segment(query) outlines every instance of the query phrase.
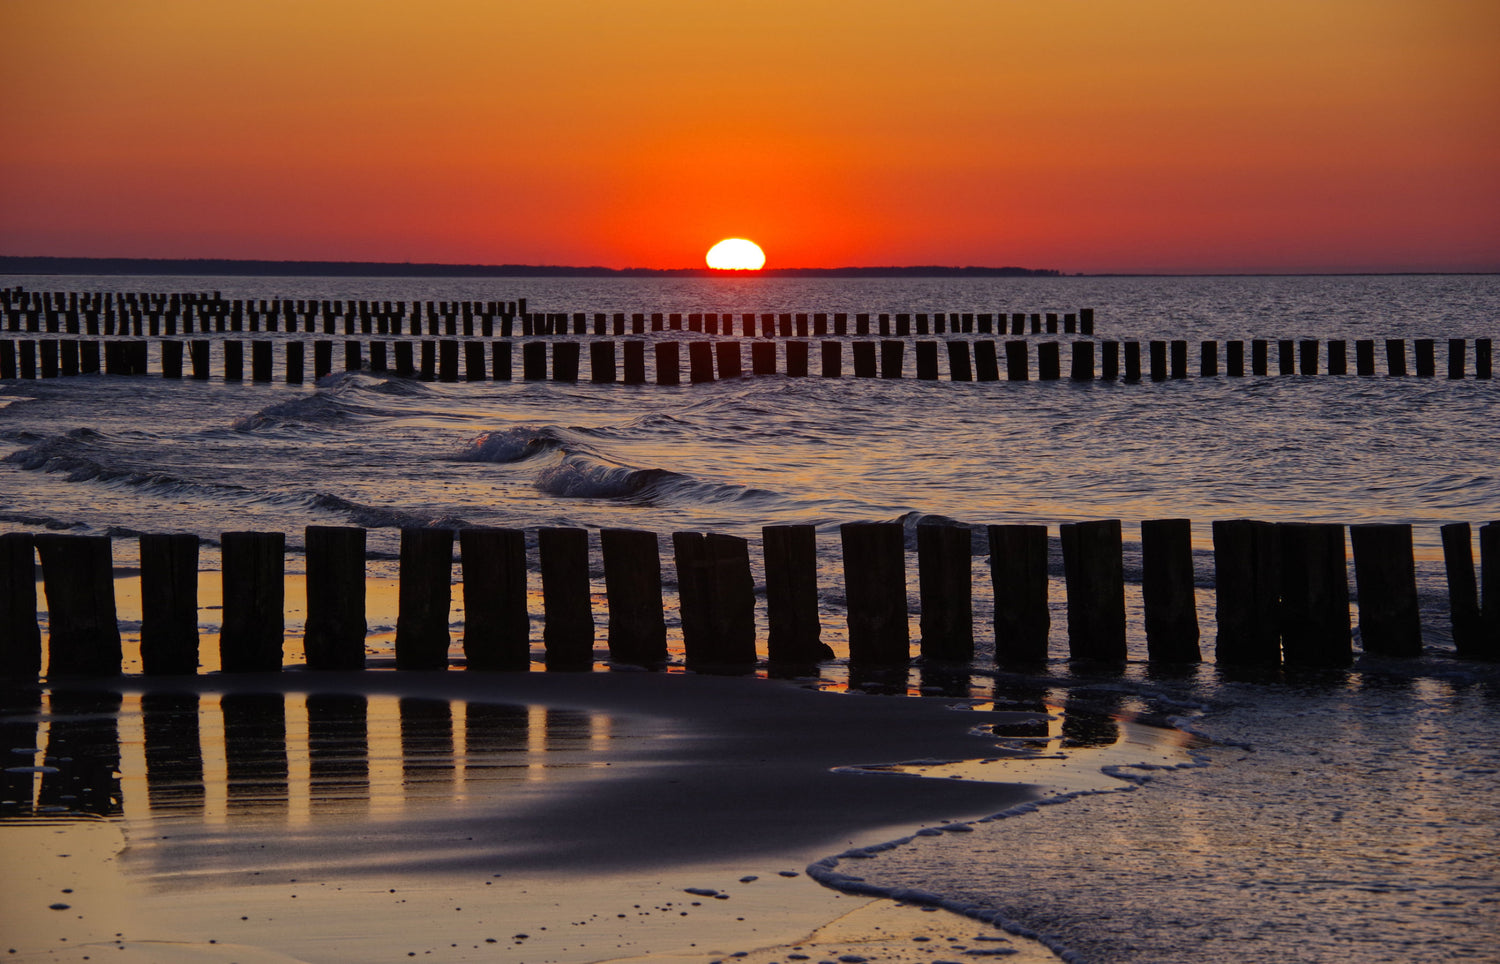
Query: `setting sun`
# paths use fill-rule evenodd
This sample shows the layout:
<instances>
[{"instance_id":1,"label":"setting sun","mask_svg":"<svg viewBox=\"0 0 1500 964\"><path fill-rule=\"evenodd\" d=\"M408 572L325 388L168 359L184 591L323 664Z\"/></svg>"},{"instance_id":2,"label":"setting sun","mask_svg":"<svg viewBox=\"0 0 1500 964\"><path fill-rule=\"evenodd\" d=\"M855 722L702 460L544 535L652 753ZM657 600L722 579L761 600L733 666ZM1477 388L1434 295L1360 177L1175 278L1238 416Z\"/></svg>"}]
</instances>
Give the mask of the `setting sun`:
<instances>
[{"instance_id":1,"label":"setting sun","mask_svg":"<svg viewBox=\"0 0 1500 964\"><path fill-rule=\"evenodd\" d=\"M761 248L753 242L745 239L732 238L720 241L709 250L706 257L708 267L721 270L759 270L765 265L765 256Z\"/></svg>"}]
</instances>

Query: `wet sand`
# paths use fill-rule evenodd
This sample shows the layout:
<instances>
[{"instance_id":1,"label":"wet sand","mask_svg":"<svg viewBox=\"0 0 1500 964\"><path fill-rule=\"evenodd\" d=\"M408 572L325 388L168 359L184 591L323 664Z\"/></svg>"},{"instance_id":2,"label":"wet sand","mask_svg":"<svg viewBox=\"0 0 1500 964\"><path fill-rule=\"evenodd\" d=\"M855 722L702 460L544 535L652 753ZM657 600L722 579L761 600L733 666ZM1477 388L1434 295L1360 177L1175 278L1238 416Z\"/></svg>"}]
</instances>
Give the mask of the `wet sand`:
<instances>
[{"instance_id":1,"label":"wet sand","mask_svg":"<svg viewBox=\"0 0 1500 964\"><path fill-rule=\"evenodd\" d=\"M10 878L0 924L13 960L208 961L486 960L578 962L610 960L834 960L849 953L873 960L945 960L972 944L981 951L1021 950L1021 943L988 925L831 891L806 876L807 864L834 853L997 812L1037 797L1038 789L1018 784L839 769L910 761L996 758L995 737L972 732L979 724L1029 719L1028 714L977 712L958 701L820 693L791 683L675 674L290 673L125 682L120 731L122 819L0 825L8 864L27 870ZM286 774L269 807L214 796L187 812L151 805L131 713L142 693L194 695L206 705L226 694L277 694L294 711L306 694L362 696L369 709L369 789L342 802L308 796L304 725L286 715ZM493 776L437 759L412 767L413 744L386 774L380 734L409 723L384 717L412 700L430 706L508 706L574 725ZM219 770L205 734L202 782L213 785ZM471 739L448 744L448 755L478 759Z\"/></svg>"}]
</instances>

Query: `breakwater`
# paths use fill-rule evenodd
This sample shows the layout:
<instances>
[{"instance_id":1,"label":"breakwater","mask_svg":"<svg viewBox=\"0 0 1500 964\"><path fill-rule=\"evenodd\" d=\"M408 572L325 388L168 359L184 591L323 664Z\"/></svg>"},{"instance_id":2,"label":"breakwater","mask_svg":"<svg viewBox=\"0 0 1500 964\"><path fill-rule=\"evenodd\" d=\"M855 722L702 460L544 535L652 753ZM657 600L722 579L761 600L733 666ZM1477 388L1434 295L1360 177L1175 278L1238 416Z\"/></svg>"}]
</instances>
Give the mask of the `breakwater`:
<instances>
[{"instance_id":1,"label":"breakwater","mask_svg":"<svg viewBox=\"0 0 1500 964\"><path fill-rule=\"evenodd\" d=\"M1360 637L1366 654L1409 658L1422 652L1410 524L1343 525L1223 520L1212 523L1218 664L1234 666L1344 666L1354 660L1346 536L1352 549ZM709 672L749 672L762 658L774 666L810 668L834 655L822 642L815 528L782 524L762 531L767 638L759 645L749 539L717 533L675 532L669 538L686 667ZM396 667L435 671L449 667L454 548L461 550L461 585L466 613L460 640L468 669L525 671L533 661L527 535L517 528L401 529ZM122 663L109 536L8 534L0 536L0 671L10 678L36 678L44 669L38 614L36 557L49 613L46 670L48 677L119 675ZM1049 622L1046 525L922 525L916 531L921 658L960 665L974 659L973 566L977 534L989 558L995 660L1005 666L1045 662ZM900 522L850 522L840 527L850 666L859 669L904 671L912 657L905 529ZM227 672L274 672L283 668L285 536L278 532L229 532L221 535L223 603L219 661ZM304 647L308 669L349 670L366 666L366 529L314 525L306 530L307 597ZM1107 663L1128 659L1120 520L1061 524L1069 658ZM141 664L147 675L194 674L199 666L198 535L150 534L140 536ZM668 662L661 536L645 530L605 529L599 532L608 616L604 639L613 663L656 668ZM589 531L573 527L546 527L534 531L541 590L541 637L547 670L589 670L599 635L592 602ZM1201 660L1189 520L1164 518L1140 523L1147 660L1187 664ZM1459 658L1500 659L1500 521L1479 527L1479 575L1468 522L1442 526L1453 636Z\"/></svg>"}]
</instances>

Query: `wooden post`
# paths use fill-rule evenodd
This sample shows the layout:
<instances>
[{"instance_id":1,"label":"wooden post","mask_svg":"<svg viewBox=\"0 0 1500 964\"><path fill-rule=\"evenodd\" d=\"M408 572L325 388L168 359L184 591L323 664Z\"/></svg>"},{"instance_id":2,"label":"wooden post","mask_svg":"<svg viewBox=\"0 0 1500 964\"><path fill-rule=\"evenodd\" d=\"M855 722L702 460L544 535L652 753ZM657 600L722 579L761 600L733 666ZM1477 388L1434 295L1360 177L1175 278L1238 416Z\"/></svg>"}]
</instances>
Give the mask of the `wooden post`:
<instances>
[{"instance_id":1,"label":"wooden post","mask_svg":"<svg viewBox=\"0 0 1500 964\"><path fill-rule=\"evenodd\" d=\"M395 646L397 669L422 670L447 670L451 640L449 631L454 533L451 529L403 527L401 531L400 559L399 606Z\"/></svg>"},{"instance_id":2,"label":"wooden post","mask_svg":"<svg viewBox=\"0 0 1500 964\"><path fill-rule=\"evenodd\" d=\"M809 351L808 342L800 340L786 342L785 352L786 358L786 373L788 377L807 377Z\"/></svg>"},{"instance_id":3,"label":"wooden post","mask_svg":"<svg viewBox=\"0 0 1500 964\"><path fill-rule=\"evenodd\" d=\"M1199 646L1200 633L1196 612L1190 519L1162 519L1142 521L1143 592L1148 658L1154 662L1198 662L1201 658Z\"/></svg>"},{"instance_id":4,"label":"wooden post","mask_svg":"<svg viewBox=\"0 0 1500 964\"><path fill-rule=\"evenodd\" d=\"M1296 368L1296 342L1291 339L1279 339L1277 343L1277 351L1279 374L1283 376L1289 376L1295 374Z\"/></svg>"},{"instance_id":5,"label":"wooden post","mask_svg":"<svg viewBox=\"0 0 1500 964\"><path fill-rule=\"evenodd\" d=\"M223 342L224 382L241 382L243 378L243 343L237 340L227 340Z\"/></svg>"},{"instance_id":6,"label":"wooden post","mask_svg":"<svg viewBox=\"0 0 1500 964\"><path fill-rule=\"evenodd\" d=\"M1329 341L1327 348L1327 371L1329 375L1342 376L1347 374L1347 343L1343 340L1335 339Z\"/></svg>"},{"instance_id":7,"label":"wooden post","mask_svg":"<svg viewBox=\"0 0 1500 964\"><path fill-rule=\"evenodd\" d=\"M644 384L646 380L645 371L645 342L637 340L623 342L623 383L629 385Z\"/></svg>"},{"instance_id":8,"label":"wooden post","mask_svg":"<svg viewBox=\"0 0 1500 964\"><path fill-rule=\"evenodd\" d=\"M690 383L695 384L714 381L713 354L713 346L711 342L703 341L695 341L688 344L689 359Z\"/></svg>"},{"instance_id":9,"label":"wooden post","mask_svg":"<svg viewBox=\"0 0 1500 964\"><path fill-rule=\"evenodd\" d=\"M1071 659L1121 662L1126 659L1123 564L1121 525L1118 519L1062 524L1061 534L1068 605L1068 627Z\"/></svg>"},{"instance_id":10,"label":"wooden post","mask_svg":"<svg viewBox=\"0 0 1500 964\"><path fill-rule=\"evenodd\" d=\"M298 341L287 341L286 346L286 360L285 379L287 384L302 384L304 380L304 345Z\"/></svg>"},{"instance_id":11,"label":"wooden post","mask_svg":"<svg viewBox=\"0 0 1500 964\"><path fill-rule=\"evenodd\" d=\"M1350 526L1350 538L1354 560L1359 612L1359 627L1364 653L1411 658L1421 655L1422 645L1411 524L1364 524Z\"/></svg>"},{"instance_id":12,"label":"wooden post","mask_svg":"<svg viewBox=\"0 0 1500 964\"><path fill-rule=\"evenodd\" d=\"M1461 338L1456 338L1448 340L1448 379L1453 380L1462 380L1465 376L1465 370L1466 340Z\"/></svg>"},{"instance_id":13,"label":"wooden post","mask_svg":"<svg viewBox=\"0 0 1500 964\"><path fill-rule=\"evenodd\" d=\"M251 342L252 360L252 381L260 383L272 381L272 341L259 339Z\"/></svg>"},{"instance_id":14,"label":"wooden post","mask_svg":"<svg viewBox=\"0 0 1500 964\"><path fill-rule=\"evenodd\" d=\"M1092 381L1094 377L1094 343L1090 341L1074 341L1072 344L1070 377L1072 381Z\"/></svg>"},{"instance_id":15,"label":"wooden post","mask_svg":"<svg viewBox=\"0 0 1500 964\"><path fill-rule=\"evenodd\" d=\"M199 663L198 605L197 589L199 537L194 534L142 534L139 539L142 618L140 645L143 672L148 675L196 675Z\"/></svg>"},{"instance_id":16,"label":"wooden post","mask_svg":"<svg viewBox=\"0 0 1500 964\"><path fill-rule=\"evenodd\" d=\"M546 651L546 668L550 671L589 671L593 665L594 626L589 579L588 531L580 528L545 527L537 530L545 617L543 638Z\"/></svg>"},{"instance_id":17,"label":"wooden post","mask_svg":"<svg viewBox=\"0 0 1500 964\"><path fill-rule=\"evenodd\" d=\"M594 341L590 345L591 380L594 384L613 383L617 381L616 362L616 347L614 341Z\"/></svg>"},{"instance_id":18,"label":"wooden post","mask_svg":"<svg viewBox=\"0 0 1500 964\"><path fill-rule=\"evenodd\" d=\"M1481 526L1479 531L1482 599L1480 611L1481 639L1481 654L1484 658L1492 660L1500 659L1500 522L1490 522Z\"/></svg>"},{"instance_id":19,"label":"wooden post","mask_svg":"<svg viewBox=\"0 0 1500 964\"><path fill-rule=\"evenodd\" d=\"M938 379L937 348L937 343L929 340L922 340L915 343L916 376L918 380L934 381Z\"/></svg>"},{"instance_id":20,"label":"wooden post","mask_svg":"<svg viewBox=\"0 0 1500 964\"><path fill-rule=\"evenodd\" d=\"M876 345L871 341L857 341L852 343L852 352L855 378L877 378Z\"/></svg>"},{"instance_id":21,"label":"wooden post","mask_svg":"<svg viewBox=\"0 0 1500 964\"><path fill-rule=\"evenodd\" d=\"M1129 341L1124 343L1124 380L1129 383L1138 382L1141 378L1142 371L1140 343L1136 341Z\"/></svg>"},{"instance_id":22,"label":"wooden post","mask_svg":"<svg viewBox=\"0 0 1500 964\"><path fill-rule=\"evenodd\" d=\"M1005 343L1005 351L1007 367L1007 381L1025 381L1029 379L1029 363L1027 342L1018 340L1010 340Z\"/></svg>"},{"instance_id":23,"label":"wooden post","mask_svg":"<svg viewBox=\"0 0 1500 964\"><path fill-rule=\"evenodd\" d=\"M366 608L366 579L365 564L366 530L356 527L310 526L305 531L307 602L304 645L308 669L317 670L358 670L365 666Z\"/></svg>"},{"instance_id":24,"label":"wooden post","mask_svg":"<svg viewBox=\"0 0 1500 964\"><path fill-rule=\"evenodd\" d=\"M580 358L580 343L575 341L560 341L554 343L552 349L552 379L557 382L568 383L577 383Z\"/></svg>"},{"instance_id":25,"label":"wooden post","mask_svg":"<svg viewBox=\"0 0 1500 964\"><path fill-rule=\"evenodd\" d=\"M1175 339L1170 342L1171 378L1175 380L1187 378L1187 341L1182 339Z\"/></svg>"},{"instance_id":26,"label":"wooden post","mask_svg":"<svg viewBox=\"0 0 1500 964\"><path fill-rule=\"evenodd\" d=\"M1100 379L1107 381L1117 381L1120 376L1120 342L1113 340L1106 340L1101 343Z\"/></svg>"},{"instance_id":27,"label":"wooden post","mask_svg":"<svg viewBox=\"0 0 1500 964\"><path fill-rule=\"evenodd\" d=\"M747 541L738 537L715 533L677 532L672 535L677 573L686 663L692 669L725 672L748 672L755 665L754 583L750 572Z\"/></svg>"},{"instance_id":28,"label":"wooden post","mask_svg":"<svg viewBox=\"0 0 1500 964\"><path fill-rule=\"evenodd\" d=\"M409 378L416 374L413 346L410 341L394 341L392 353L394 358L395 372L399 376ZM300 349L300 344L294 343L288 343L289 359L291 351L294 346Z\"/></svg>"},{"instance_id":29,"label":"wooden post","mask_svg":"<svg viewBox=\"0 0 1500 964\"><path fill-rule=\"evenodd\" d=\"M1298 343L1299 373L1303 375L1317 375L1319 371L1319 342L1315 340L1304 339Z\"/></svg>"},{"instance_id":30,"label":"wooden post","mask_svg":"<svg viewBox=\"0 0 1500 964\"><path fill-rule=\"evenodd\" d=\"M320 380L330 374L332 362L332 342L327 340L315 340L314 345L314 381Z\"/></svg>"},{"instance_id":31,"label":"wooden post","mask_svg":"<svg viewBox=\"0 0 1500 964\"><path fill-rule=\"evenodd\" d=\"M968 382L973 380L969 343L962 340L951 340L947 342L948 366L951 381L958 382Z\"/></svg>"},{"instance_id":32,"label":"wooden post","mask_svg":"<svg viewBox=\"0 0 1500 964\"><path fill-rule=\"evenodd\" d=\"M1060 348L1058 343L1053 341L1038 343L1037 353L1038 380L1049 381L1058 380L1060 376Z\"/></svg>"},{"instance_id":33,"label":"wooden post","mask_svg":"<svg viewBox=\"0 0 1500 964\"><path fill-rule=\"evenodd\" d=\"M1239 340L1232 340L1226 343L1226 375L1233 377L1243 377L1245 373L1244 360L1244 342Z\"/></svg>"},{"instance_id":34,"label":"wooden post","mask_svg":"<svg viewBox=\"0 0 1500 964\"><path fill-rule=\"evenodd\" d=\"M1386 346L1388 376L1403 377L1407 375L1405 344L1404 339L1386 339Z\"/></svg>"},{"instance_id":35,"label":"wooden post","mask_svg":"<svg viewBox=\"0 0 1500 964\"><path fill-rule=\"evenodd\" d=\"M1284 661L1287 665L1314 666L1345 666L1352 662L1352 641L1343 526L1335 524L1281 523L1277 525L1281 554L1281 627Z\"/></svg>"},{"instance_id":36,"label":"wooden post","mask_svg":"<svg viewBox=\"0 0 1500 964\"><path fill-rule=\"evenodd\" d=\"M546 380L547 373L546 343L541 341L533 341L522 344L522 355L523 379L529 381Z\"/></svg>"},{"instance_id":37,"label":"wooden post","mask_svg":"<svg viewBox=\"0 0 1500 964\"><path fill-rule=\"evenodd\" d=\"M1417 377L1433 377L1435 373L1435 344L1434 339L1415 339L1414 349L1416 368Z\"/></svg>"},{"instance_id":38,"label":"wooden post","mask_svg":"<svg viewBox=\"0 0 1500 964\"><path fill-rule=\"evenodd\" d=\"M0 533L0 679L36 679L41 673L42 653L37 604L35 548L32 535L28 533Z\"/></svg>"},{"instance_id":39,"label":"wooden post","mask_svg":"<svg viewBox=\"0 0 1500 964\"><path fill-rule=\"evenodd\" d=\"M816 545L816 529L810 525L765 526L762 531L768 617L768 658L771 663L793 666L810 666L832 656L831 651L820 641L821 627L818 604Z\"/></svg>"},{"instance_id":40,"label":"wooden post","mask_svg":"<svg viewBox=\"0 0 1500 964\"><path fill-rule=\"evenodd\" d=\"M493 341L491 348L491 358L492 380L508 382L513 381L513 352L512 341ZM398 344L398 362L400 358L399 350L402 345Z\"/></svg>"},{"instance_id":41,"label":"wooden post","mask_svg":"<svg viewBox=\"0 0 1500 964\"><path fill-rule=\"evenodd\" d=\"M657 669L668 660L659 547L656 532L628 529L602 529L600 535L609 614L608 641L611 662Z\"/></svg>"},{"instance_id":42,"label":"wooden post","mask_svg":"<svg viewBox=\"0 0 1500 964\"><path fill-rule=\"evenodd\" d=\"M1217 377L1219 368L1218 357L1218 341L1204 341L1200 347L1200 377Z\"/></svg>"},{"instance_id":43,"label":"wooden post","mask_svg":"<svg viewBox=\"0 0 1500 964\"><path fill-rule=\"evenodd\" d=\"M463 646L467 669L479 671L527 671L530 663L530 622L527 605L527 570L525 537L521 529L465 528L459 532L462 561L463 594L465 611Z\"/></svg>"},{"instance_id":44,"label":"wooden post","mask_svg":"<svg viewBox=\"0 0 1500 964\"><path fill-rule=\"evenodd\" d=\"M974 641L972 610L971 533L967 527L943 524L921 524L917 530L920 599L921 603L921 653L924 659L964 662L973 659Z\"/></svg>"},{"instance_id":45,"label":"wooden post","mask_svg":"<svg viewBox=\"0 0 1500 964\"><path fill-rule=\"evenodd\" d=\"M1374 350L1375 344L1372 339L1360 339L1355 342L1356 354L1356 375L1364 377L1373 376L1375 372L1374 359Z\"/></svg>"},{"instance_id":46,"label":"wooden post","mask_svg":"<svg viewBox=\"0 0 1500 964\"><path fill-rule=\"evenodd\" d=\"M1264 376L1268 374L1268 342L1263 339L1253 339L1251 343L1252 353L1252 374L1256 376Z\"/></svg>"},{"instance_id":47,"label":"wooden post","mask_svg":"<svg viewBox=\"0 0 1500 964\"><path fill-rule=\"evenodd\" d=\"M484 341L470 340L464 342L465 382L482 382L486 380L488 375L485 345ZM381 348L383 353L384 343L377 342L372 344L372 369L375 369L375 347ZM380 360L383 368L383 356Z\"/></svg>"},{"instance_id":48,"label":"wooden post","mask_svg":"<svg viewBox=\"0 0 1500 964\"><path fill-rule=\"evenodd\" d=\"M279 532L224 532L221 537L223 614L220 638L220 662L223 672L273 672L281 670L284 627L284 535Z\"/></svg>"},{"instance_id":49,"label":"wooden post","mask_svg":"<svg viewBox=\"0 0 1500 964\"><path fill-rule=\"evenodd\" d=\"M47 534L33 537L41 562L49 622L47 673L49 678L72 676L117 676L122 669L122 649L116 614L110 537Z\"/></svg>"},{"instance_id":50,"label":"wooden post","mask_svg":"<svg viewBox=\"0 0 1500 964\"><path fill-rule=\"evenodd\" d=\"M1279 665L1281 661L1280 632L1280 557L1276 526L1271 523L1249 520L1222 520L1213 522L1217 619L1216 662L1225 665Z\"/></svg>"},{"instance_id":51,"label":"wooden post","mask_svg":"<svg viewBox=\"0 0 1500 964\"><path fill-rule=\"evenodd\" d=\"M680 384L680 373L679 360L680 356L679 343L674 341L663 341L655 343L656 379L658 385L673 386Z\"/></svg>"},{"instance_id":52,"label":"wooden post","mask_svg":"<svg viewBox=\"0 0 1500 964\"><path fill-rule=\"evenodd\" d=\"M995 660L1000 664L1044 663L1047 658L1050 617L1048 606L1047 527L1043 525L990 525L988 529L991 575L994 599Z\"/></svg>"},{"instance_id":53,"label":"wooden post","mask_svg":"<svg viewBox=\"0 0 1500 964\"><path fill-rule=\"evenodd\" d=\"M1482 623L1478 585L1475 575L1470 525L1466 522L1446 524L1440 527L1447 580L1449 589L1452 636L1458 656L1462 658L1481 658L1484 649L1481 629Z\"/></svg>"},{"instance_id":54,"label":"wooden post","mask_svg":"<svg viewBox=\"0 0 1500 964\"><path fill-rule=\"evenodd\" d=\"M903 377L902 372L904 356L905 343L898 340L885 340L880 343L880 358L881 366L880 377L884 379L899 379Z\"/></svg>"},{"instance_id":55,"label":"wooden post","mask_svg":"<svg viewBox=\"0 0 1500 964\"><path fill-rule=\"evenodd\" d=\"M909 661L909 633L905 575L905 538L901 522L854 522L840 525L841 534L851 663L875 666L907 666Z\"/></svg>"},{"instance_id":56,"label":"wooden post","mask_svg":"<svg viewBox=\"0 0 1500 964\"><path fill-rule=\"evenodd\" d=\"M836 341L825 341L820 343L821 363L821 373L823 378L840 378L842 374L842 345Z\"/></svg>"},{"instance_id":57,"label":"wooden post","mask_svg":"<svg viewBox=\"0 0 1500 964\"><path fill-rule=\"evenodd\" d=\"M1150 377L1152 381L1165 381L1168 375L1167 360L1167 342L1160 340L1151 340L1149 344L1150 362Z\"/></svg>"},{"instance_id":58,"label":"wooden post","mask_svg":"<svg viewBox=\"0 0 1500 964\"><path fill-rule=\"evenodd\" d=\"M758 340L751 343L752 374L756 376L774 375L776 371L776 347L774 342L767 340Z\"/></svg>"},{"instance_id":59,"label":"wooden post","mask_svg":"<svg viewBox=\"0 0 1500 964\"><path fill-rule=\"evenodd\" d=\"M1474 366L1476 379L1488 380L1492 378L1492 338L1476 338L1475 343L1475 361Z\"/></svg>"},{"instance_id":60,"label":"wooden post","mask_svg":"<svg viewBox=\"0 0 1500 964\"><path fill-rule=\"evenodd\" d=\"M1094 335L1094 308L1082 308L1079 312L1080 333L1086 335Z\"/></svg>"},{"instance_id":61,"label":"wooden post","mask_svg":"<svg viewBox=\"0 0 1500 964\"><path fill-rule=\"evenodd\" d=\"M743 372L740 344L738 340L726 340L717 343L715 347L717 360L718 376L720 380L741 377Z\"/></svg>"},{"instance_id":62,"label":"wooden post","mask_svg":"<svg viewBox=\"0 0 1500 964\"><path fill-rule=\"evenodd\" d=\"M178 379L182 378L183 342L175 340L166 340L161 343L161 357L162 377L168 379ZM72 343L74 347L76 355L76 343Z\"/></svg>"},{"instance_id":63,"label":"wooden post","mask_svg":"<svg viewBox=\"0 0 1500 964\"><path fill-rule=\"evenodd\" d=\"M975 342L973 350L974 358L974 373L977 380L981 382L993 382L999 380L999 373L997 349L996 344L993 340L986 339Z\"/></svg>"}]
</instances>

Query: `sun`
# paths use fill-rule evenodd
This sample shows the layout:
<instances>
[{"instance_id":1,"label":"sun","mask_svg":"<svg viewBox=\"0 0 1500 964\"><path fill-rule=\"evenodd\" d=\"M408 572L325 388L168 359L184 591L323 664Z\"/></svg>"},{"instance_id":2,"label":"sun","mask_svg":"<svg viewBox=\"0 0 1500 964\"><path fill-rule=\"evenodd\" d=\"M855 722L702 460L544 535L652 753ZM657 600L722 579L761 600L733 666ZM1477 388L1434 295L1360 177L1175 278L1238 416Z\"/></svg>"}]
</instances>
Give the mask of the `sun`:
<instances>
[{"instance_id":1,"label":"sun","mask_svg":"<svg viewBox=\"0 0 1500 964\"><path fill-rule=\"evenodd\" d=\"M729 238L721 241L712 246L706 257L708 268L719 270L737 270L754 271L759 270L765 265L765 255L761 248L753 242L742 238Z\"/></svg>"}]
</instances>

